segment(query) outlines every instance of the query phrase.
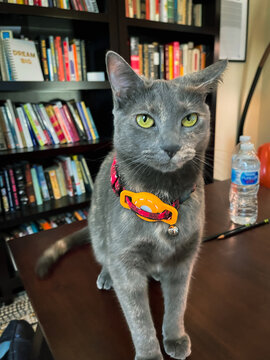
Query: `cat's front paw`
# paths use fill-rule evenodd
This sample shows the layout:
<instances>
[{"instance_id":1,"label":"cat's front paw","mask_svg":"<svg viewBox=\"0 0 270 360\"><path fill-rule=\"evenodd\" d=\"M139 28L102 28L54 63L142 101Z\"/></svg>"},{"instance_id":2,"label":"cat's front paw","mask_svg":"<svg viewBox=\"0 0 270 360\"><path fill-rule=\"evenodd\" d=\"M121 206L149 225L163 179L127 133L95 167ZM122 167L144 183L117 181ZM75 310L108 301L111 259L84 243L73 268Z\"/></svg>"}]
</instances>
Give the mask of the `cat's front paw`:
<instances>
[{"instance_id":1,"label":"cat's front paw","mask_svg":"<svg viewBox=\"0 0 270 360\"><path fill-rule=\"evenodd\" d=\"M174 340L166 339L164 341L164 347L167 354L173 358L178 359L184 360L185 359L191 354L191 344L189 336L186 334L179 338Z\"/></svg>"},{"instance_id":2,"label":"cat's front paw","mask_svg":"<svg viewBox=\"0 0 270 360\"><path fill-rule=\"evenodd\" d=\"M160 354L157 355L153 357L145 357L137 356L136 355L135 360L163 360L163 356Z\"/></svg>"}]
</instances>

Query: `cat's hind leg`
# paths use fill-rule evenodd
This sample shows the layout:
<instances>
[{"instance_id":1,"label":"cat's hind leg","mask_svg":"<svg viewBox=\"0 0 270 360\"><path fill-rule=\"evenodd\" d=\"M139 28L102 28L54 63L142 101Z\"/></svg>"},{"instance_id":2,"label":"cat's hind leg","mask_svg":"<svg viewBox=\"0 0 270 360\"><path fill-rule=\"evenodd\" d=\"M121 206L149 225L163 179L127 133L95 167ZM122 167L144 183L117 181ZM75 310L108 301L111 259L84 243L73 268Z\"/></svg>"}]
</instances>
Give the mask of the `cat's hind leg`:
<instances>
[{"instance_id":1,"label":"cat's hind leg","mask_svg":"<svg viewBox=\"0 0 270 360\"><path fill-rule=\"evenodd\" d=\"M97 279L97 285L98 289L103 290L101 289L107 290L111 289L113 284L111 277L107 269L103 266L103 267Z\"/></svg>"}]
</instances>

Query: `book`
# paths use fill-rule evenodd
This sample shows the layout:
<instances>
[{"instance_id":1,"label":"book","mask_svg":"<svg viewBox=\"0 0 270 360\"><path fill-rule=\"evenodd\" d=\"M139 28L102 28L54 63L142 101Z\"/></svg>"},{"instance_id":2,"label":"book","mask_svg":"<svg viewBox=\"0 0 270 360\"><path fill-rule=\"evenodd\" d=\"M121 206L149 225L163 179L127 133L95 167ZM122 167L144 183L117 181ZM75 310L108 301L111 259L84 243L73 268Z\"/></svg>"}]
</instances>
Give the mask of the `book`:
<instances>
[{"instance_id":1,"label":"book","mask_svg":"<svg viewBox=\"0 0 270 360\"><path fill-rule=\"evenodd\" d=\"M75 125L78 132L79 136L82 140L87 140L88 138L78 111L77 108L75 100L71 100L66 102L67 105Z\"/></svg>"},{"instance_id":2,"label":"book","mask_svg":"<svg viewBox=\"0 0 270 360\"><path fill-rule=\"evenodd\" d=\"M5 185L5 177L3 171L4 170L0 170L0 192L2 203L3 212L8 213L10 208L9 209L9 204L7 192L7 189Z\"/></svg>"},{"instance_id":3,"label":"book","mask_svg":"<svg viewBox=\"0 0 270 360\"><path fill-rule=\"evenodd\" d=\"M54 144L59 144L59 140L54 128L51 122L43 104L39 103L41 104L38 104L40 111L41 116L43 117L43 121L46 127L50 133Z\"/></svg>"},{"instance_id":4,"label":"book","mask_svg":"<svg viewBox=\"0 0 270 360\"><path fill-rule=\"evenodd\" d=\"M81 120L83 124L84 129L87 135L88 140L93 140L90 129L88 125L88 123L82 108L82 106L80 102L76 102L76 107L79 114Z\"/></svg>"},{"instance_id":5,"label":"book","mask_svg":"<svg viewBox=\"0 0 270 360\"><path fill-rule=\"evenodd\" d=\"M44 79L41 68L35 44L33 41L21 39L10 38L4 40L4 47L11 70L12 74L12 79L19 81L44 81Z\"/></svg>"},{"instance_id":6,"label":"book","mask_svg":"<svg viewBox=\"0 0 270 360\"><path fill-rule=\"evenodd\" d=\"M68 143L73 143L73 140L70 132L69 131L68 127L63 116L63 115L60 110L62 106L62 103L59 101L58 101L53 105L53 109L61 128Z\"/></svg>"},{"instance_id":7,"label":"book","mask_svg":"<svg viewBox=\"0 0 270 360\"><path fill-rule=\"evenodd\" d=\"M48 63L47 56L46 45L46 41L45 37L41 36L40 39L40 55L43 72L45 82L49 80L49 74Z\"/></svg>"},{"instance_id":8,"label":"book","mask_svg":"<svg viewBox=\"0 0 270 360\"><path fill-rule=\"evenodd\" d=\"M57 166L54 165L54 166L49 167L45 169L45 173L48 173L50 181L53 194L54 199L56 199L56 200L61 198L61 194L58 181L57 178L56 170Z\"/></svg>"},{"instance_id":9,"label":"book","mask_svg":"<svg viewBox=\"0 0 270 360\"><path fill-rule=\"evenodd\" d=\"M12 194L12 189L7 168L3 168L3 175L4 175L6 191L9 205L9 211L13 212L14 210L15 212L15 206Z\"/></svg>"},{"instance_id":10,"label":"book","mask_svg":"<svg viewBox=\"0 0 270 360\"><path fill-rule=\"evenodd\" d=\"M30 123L36 138L40 146L44 146L47 142L47 140L44 134L40 124L34 112L31 104L29 103L25 103L27 104L23 104L23 109L24 107L25 112Z\"/></svg>"},{"instance_id":11,"label":"book","mask_svg":"<svg viewBox=\"0 0 270 360\"><path fill-rule=\"evenodd\" d=\"M16 109L18 116L19 117L22 129L26 143L26 145L28 148L33 147L33 144L29 130L26 119L25 118L24 113L21 107L19 105Z\"/></svg>"},{"instance_id":12,"label":"book","mask_svg":"<svg viewBox=\"0 0 270 360\"><path fill-rule=\"evenodd\" d=\"M20 207L18 195L17 188L15 180L14 171L12 167L10 166L7 167L10 182L11 192L13 199L13 200L14 207L17 211Z\"/></svg>"},{"instance_id":13,"label":"book","mask_svg":"<svg viewBox=\"0 0 270 360\"><path fill-rule=\"evenodd\" d=\"M84 184L83 177L81 170L80 164L78 159L78 155L73 155L72 157L72 161L75 163L76 169L77 174L80 188L81 192L80 190L81 194L82 194L86 192Z\"/></svg>"},{"instance_id":14,"label":"book","mask_svg":"<svg viewBox=\"0 0 270 360\"><path fill-rule=\"evenodd\" d=\"M60 192L61 193L61 197L64 197L68 195L65 181L65 176L64 171L61 165L61 164L62 163L57 160L55 160L56 165L55 172L56 170L56 175L59 186Z\"/></svg>"},{"instance_id":15,"label":"book","mask_svg":"<svg viewBox=\"0 0 270 360\"><path fill-rule=\"evenodd\" d=\"M16 142L16 147L19 148L23 148L23 145L22 140L20 134L19 128L18 127L17 118L15 114L13 106L10 99L7 99L6 102L8 116L10 117L10 122L12 123L12 127L14 128L15 133L13 136Z\"/></svg>"},{"instance_id":16,"label":"book","mask_svg":"<svg viewBox=\"0 0 270 360\"><path fill-rule=\"evenodd\" d=\"M34 165L35 168L37 173L38 180L39 186L41 190L43 200L46 201L50 200L50 196L47 184L44 173L44 170L42 165Z\"/></svg>"},{"instance_id":17,"label":"book","mask_svg":"<svg viewBox=\"0 0 270 360\"><path fill-rule=\"evenodd\" d=\"M89 107L86 108L86 109L88 116L90 120L90 122L92 126L94 133L95 137L95 140L99 139L99 135L94 121L93 118L92 114Z\"/></svg>"},{"instance_id":18,"label":"book","mask_svg":"<svg viewBox=\"0 0 270 360\"><path fill-rule=\"evenodd\" d=\"M89 112L88 114L84 101L81 101L80 103L82 110L82 112L86 119L88 127L90 130L91 135L92 139L92 140L96 140L96 137L95 132L93 128L91 120L89 116Z\"/></svg>"},{"instance_id":19,"label":"book","mask_svg":"<svg viewBox=\"0 0 270 360\"><path fill-rule=\"evenodd\" d=\"M89 187L89 192L93 190L94 185L93 180L91 175L87 164L85 159L83 155L79 154L81 155L78 155L78 158L82 165L83 170L86 176L88 181L86 182L88 183L90 188Z\"/></svg>"},{"instance_id":20,"label":"book","mask_svg":"<svg viewBox=\"0 0 270 360\"><path fill-rule=\"evenodd\" d=\"M4 106L0 106L0 118L1 126L3 129L6 142L8 149L15 149L16 146L12 135L11 126L10 126L8 117L6 111L6 107Z\"/></svg>"},{"instance_id":21,"label":"book","mask_svg":"<svg viewBox=\"0 0 270 360\"><path fill-rule=\"evenodd\" d=\"M41 195L40 188L38 180L36 168L34 166L30 169L31 173L32 179L34 191L36 200L36 204L38 205L42 205L43 203L42 197Z\"/></svg>"},{"instance_id":22,"label":"book","mask_svg":"<svg viewBox=\"0 0 270 360\"><path fill-rule=\"evenodd\" d=\"M46 111L50 121L52 125L59 140L60 144L64 144L68 142L67 141L60 125L55 114L54 110L52 105L46 105L45 108Z\"/></svg>"},{"instance_id":23,"label":"book","mask_svg":"<svg viewBox=\"0 0 270 360\"><path fill-rule=\"evenodd\" d=\"M23 164L25 177L26 185L26 192L28 199L30 205L35 205L36 203L35 193L34 190L32 177L30 165L27 161Z\"/></svg>"},{"instance_id":24,"label":"book","mask_svg":"<svg viewBox=\"0 0 270 360\"><path fill-rule=\"evenodd\" d=\"M138 74L139 74L139 38L134 36L131 36L130 39L130 64L133 70Z\"/></svg>"}]
</instances>

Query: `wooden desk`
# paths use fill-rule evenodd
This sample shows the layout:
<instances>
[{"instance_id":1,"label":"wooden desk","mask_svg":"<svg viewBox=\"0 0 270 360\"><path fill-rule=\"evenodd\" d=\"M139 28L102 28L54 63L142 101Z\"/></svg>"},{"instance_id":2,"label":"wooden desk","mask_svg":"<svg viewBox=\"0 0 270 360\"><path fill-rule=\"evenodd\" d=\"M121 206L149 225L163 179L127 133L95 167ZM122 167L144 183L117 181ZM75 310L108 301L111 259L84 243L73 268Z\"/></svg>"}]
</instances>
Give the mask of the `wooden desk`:
<instances>
[{"instance_id":1,"label":"wooden desk","mask_svg":"<svg viewBox=\"0 0 270 360\"><path fill-rule=\"evenodd\" d=\"M186 328L191 337L192 345L192 354L189 360L265 360L270 359L270 242L270 225L266 225L225 240L208 242L203 245L194 273L186 313ZM93 259L90 246L85 246L72 252L64 257L47 280L38 280L34 273L34 265L41 252L60 237L70 232L70 226L64 226L59 229L53 230L13 241L10 245L18 266L24 284L40 322L47 341L56 360L134 360L134 351L128 329L115 295L113 291L99 291L96 287L96 279L100 269ZM206 187L206 223L205 236L227 230L230 226L228 211L228 182L217 182ZM153 281L150 285L151 308L160 341L163 310L163 302L159 284ZM270 189L261 188L259 194L259 220L270 216ZM73 225L73 231L86 225L85 221ZM172 359L165 355L163 359Z\"/></svg>"}]
</instances>

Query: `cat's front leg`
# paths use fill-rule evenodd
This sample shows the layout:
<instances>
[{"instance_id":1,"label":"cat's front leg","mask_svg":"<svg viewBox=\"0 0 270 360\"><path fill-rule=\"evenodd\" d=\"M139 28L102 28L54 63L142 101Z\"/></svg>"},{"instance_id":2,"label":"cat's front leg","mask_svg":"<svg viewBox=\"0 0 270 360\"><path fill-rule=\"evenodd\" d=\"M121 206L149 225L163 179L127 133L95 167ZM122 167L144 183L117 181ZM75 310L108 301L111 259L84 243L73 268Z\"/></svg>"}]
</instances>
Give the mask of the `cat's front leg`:
<instances>
[{"instance_id":1,"label":"cat's front leg","mask_svg":"<svg viewBox=\"0 0 270 360\"><path fill-rule=\"evenodd\" d=\"M121 267L121 268L116 267L110 268L110 272L118 299L120 303L129 327L132 337L136 352L135 360L162 360L163 358L160 349L159 343L156 336L156 333L151 315L149 304L147 278L135 269L129 269Z\"/></svg>"},{"instance_id":2,"label":"cat's front leg","mask_svg":"<svg viewBox=\"0 0 270 360\"><path fill-rule=\"evenodd\" d=\"M174 358L183 360L191 354L191 344L189 336L185 333L184 322L184 315L191 273L193 265L192 259L190 262L181 264L174 268L173 266L166 269L162 276L161 281L162 290L163 290L165 310L163 322L163 337L164 347L167 354Z\"/></svg>"}]
</instances>

